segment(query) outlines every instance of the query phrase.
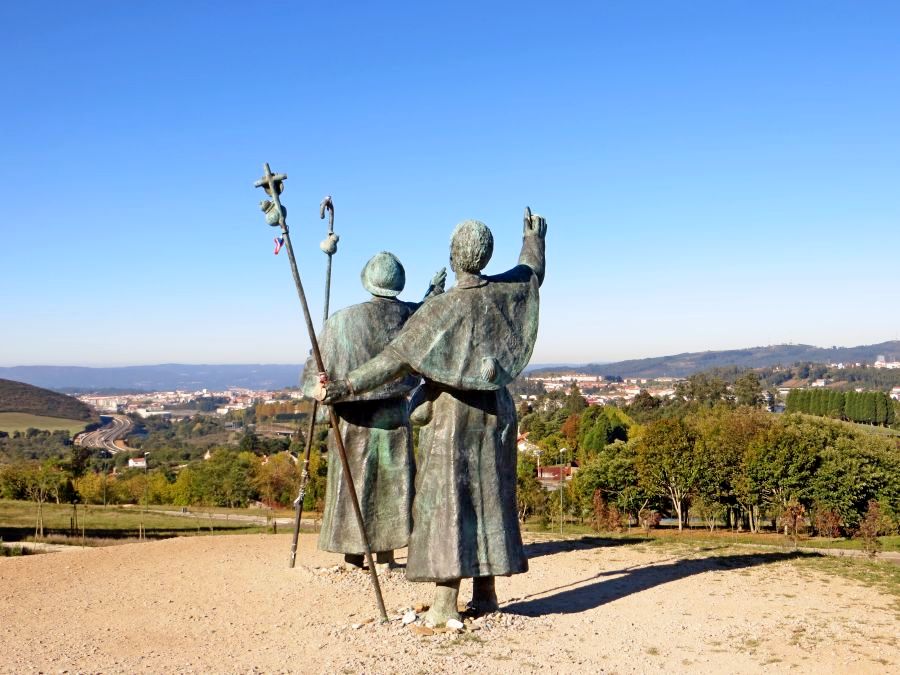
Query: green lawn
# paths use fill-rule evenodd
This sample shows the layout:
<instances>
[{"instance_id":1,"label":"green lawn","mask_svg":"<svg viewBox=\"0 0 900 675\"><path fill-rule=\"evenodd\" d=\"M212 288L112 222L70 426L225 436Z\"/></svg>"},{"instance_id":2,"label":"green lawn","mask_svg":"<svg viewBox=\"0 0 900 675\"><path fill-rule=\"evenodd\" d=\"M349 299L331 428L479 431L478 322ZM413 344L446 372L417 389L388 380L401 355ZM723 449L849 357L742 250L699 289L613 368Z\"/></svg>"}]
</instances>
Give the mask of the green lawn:
<instances>
[{"instance_id":1,"label":"green lawn","mask_svg":"<svg viewBox=\"0 0 900 675\"><path fill-rule=\"evenodd\" d=\"M78 529L75 543L80 543L82 524L89 544L113 543L117 540L136 538L142 522L148 538L155 539L198 534L252 533L265 531L265 526L236 521L208 518L209 511L192 507L190 517L154 513L153 509L177 509L181 507L152 507L145 513L141 507L79 505L77 511L78 519ZM19 541L32 538L35 530L36 508L35 503L23 501L0 500L0 537L5 541ZM52 541L72 535L71 524L73 509L71 504L52 504L44 504L44 517L45 537ZM265 516L265 512L255 510L252 514Z\"/></svg>"},{"instance_id":2,"label":"green lawn","mask_svg":"<svg viewBox=\"0 0 900 675\"><path fill-rule=\"evenodd\" d=\"M58 418L11 412L1 412L0 417L0 430L11 434L16 431L24 432L29 428L33 428L50 431L65 430L74 435L84 430L88 422L86 421Z\"/></svg>"},{"instance_id":3,"label":"green lawn","mask_svg":"<svg viewBox=\"0 0 900 675\"><path fill-rule=\"evenodd\" d=\"M835 419L801 413L802 416L807 417L813 420L817 420L827 419L842 425L852 430L883 436L892 437L900 436L900 430L892 428L854 422L843 420L835 420Z\"/></svg>"},{"instance_id":4,"label":"green lawn","mask_svg":"<svg viewBox=\"0 0 900 675\"><path fill-rule=\"evenodd\" d=\"M681 532L674 528L664 527L652 530L647 536L640 528L631 528L628 532L614 533L602 532L600 536L611 538L628 538L643 539L648 538L655 541L676 541L680 543L703 545L753 545L783 548L794 548L793 540L781 534L769 532L757 533L736 533L729 530L717 530L713 532L698 528L687 529ZM797 548L863 550L863 542L859 539L812 537L800 537L797 543ZM564 532L566 536L598 535L590 526L573 523L565 523ZM558 521L545 529L536 522L528 522L523 529L527 532L554 534L560 535ZM882 551L900 551L900 536L881 536Z\"/></svg>"}]
</instances>

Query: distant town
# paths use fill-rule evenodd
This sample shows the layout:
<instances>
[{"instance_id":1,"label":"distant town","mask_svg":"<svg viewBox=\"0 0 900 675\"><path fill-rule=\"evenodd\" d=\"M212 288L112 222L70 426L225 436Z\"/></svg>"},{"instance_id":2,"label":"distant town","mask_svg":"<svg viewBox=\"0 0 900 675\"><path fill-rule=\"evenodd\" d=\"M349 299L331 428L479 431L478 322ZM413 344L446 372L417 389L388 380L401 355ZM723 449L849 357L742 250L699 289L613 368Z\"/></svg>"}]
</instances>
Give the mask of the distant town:
<instances>
[{"instance_id":1,"label":"distant town","mask_svg":"<svg viewBox=\"0 0 900 675\"><path fill-rule=\"evenodd\" d=\"M178 390L109 395L82 394L77 396L79 400L93 407L100 413L108 413L133 414L145 419L151 417L161 417L177 419L191 417L198 413L214 413L220 416L225 416L232 412L251 408L260 403L275 403L304 398L298 389L270 390L256 390L244 388L231 388L219 391L211 391L204 389L189 391Z\"/></svg>"},{"instance_id":2,"label":"distant town","mask_svg":"<svg viewBox=\"0 0 900 675\"><path fill-rule=\"evenodd\" d=\"M260 403L268 404L303 399L302 393L297 388L256 390L248 388L235 387L214 391L203 389L190 391L180 390L108 395L82 394L76 397L102 414L132 414L142 418L157 417L176 419L190 418L199 413L226 416L230 413L251 408ZM589 405L628 405L643 391L659 399L669 399L675 396L678 383L685 382L687 378L665 377L635 377L621 378L590 374L574 369L570 371L542 372L523 376L521 380L527 390L542 392L569 391L575 384ZM832 385L832 379L821 376L802 386L779 386L763 393L765 406L772 411L782 411L789 392L797 388L823 388ZM874 363L827 363L828 370L840 370L871 367L875 369L900 370L900 361L878 356ZM518 393L519 399L536 400L539 393ZM900 386L894 386L890 391L891 398L900 401ZM864 387L854 387L855 391L862 392ZM777 373L781 368L776 366L773 370Z\"/></svg>"}]
</instances>

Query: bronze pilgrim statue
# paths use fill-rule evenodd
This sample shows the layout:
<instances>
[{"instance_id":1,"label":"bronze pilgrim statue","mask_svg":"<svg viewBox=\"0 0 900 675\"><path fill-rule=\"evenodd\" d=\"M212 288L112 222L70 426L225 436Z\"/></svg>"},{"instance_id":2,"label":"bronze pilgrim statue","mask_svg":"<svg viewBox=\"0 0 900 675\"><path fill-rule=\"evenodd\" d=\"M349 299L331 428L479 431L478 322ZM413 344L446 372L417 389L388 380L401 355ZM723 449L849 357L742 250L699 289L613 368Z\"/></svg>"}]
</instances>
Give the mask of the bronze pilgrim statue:
<instances>
[{"instance_id":1,"label":"bronze pilgrim statue","mask_svg":"<svg viewBox=\"0 0 900 675\"><path fill-rule=\"evenodd\" d=\"M346 397L334 406L357 492L370 546L380 564L393 564L393 550L407 546L410 534L414 468L407 396L419 381L415 376L406 376ZM405 286L405 270L393 253L381 252L370 259L361 272L362 285L372 296L369 301L347 307L328 318L319 336L319 344L328 377L339 380L383 350L421 304L403 302L397 298ZM326 498L319 540L319 549L343 554L348 565L362 568L364 559L364 544L355 520L334 441L334 435L330 433ZM305 395L312 396L317 384L317 369L311 356L302 375ZM443 293L446 271L441 269L432 280L424 300Z\"/></svg>"},{"instance_id":2,"label":"bronze pilgrim statue","mask_svg":"<svg viewBox=\"0 0 900 675\"><path fill-rule=\"evenodd\" d=\"M523 243L517 266L497 276L481 275L493 252L493 235L485 224L471 220L460 223L451 235L450 264L458 282L454 288L429 300L407 319L396 335L376 323L377 310L366 330L379 334L366 349L347 349L355 355L337 368L328 367L327 379L316 387L316 398L340 409L366 401L374 392L380 403L351 422L389 430L373 446L385 449L396 429L401 449L396 456L408 457L408 430L399 399L419 377L422 382L410 399L411 416L421 429L406 574L409 580L436 583L436 597L424 620L436 627L459 617L457 604L460 579L473 578L473 607L478 613L497 609L494 577L525 572L528 566L521 539L516 508L517 421L514 403L506 387L527 366L533 349L538 325L539 289L544 277L546 220L526 210ZM376 552L399 546L403 537L381 542L374 527L371 546ZM391 507L391 526L405 523L403 515ZM364 330L341 345L370 340ZM396 487L393 500L403 502L410 492ZM380 353L364 363L361 358L382 347ZM348 440L347 447L357 446L357 440ZM380 516L377 507L367 518ZM409 476L404 466L397 475Z\"/></svg>"}]
</instances>

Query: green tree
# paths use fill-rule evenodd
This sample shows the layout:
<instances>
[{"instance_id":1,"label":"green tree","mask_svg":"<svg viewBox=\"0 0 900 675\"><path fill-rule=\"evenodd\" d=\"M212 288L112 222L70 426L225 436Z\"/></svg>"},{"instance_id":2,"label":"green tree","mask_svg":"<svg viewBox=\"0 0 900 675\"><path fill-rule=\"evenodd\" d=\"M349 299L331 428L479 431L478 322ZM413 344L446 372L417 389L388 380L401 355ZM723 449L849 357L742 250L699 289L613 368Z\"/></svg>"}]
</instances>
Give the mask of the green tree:
<instances>
[{"instance_id":1,"label":"green tree","mask_svg":"<svg viewBox=\"0 0 900 675\"><path fill-rule=\"evenodd\" d=\"M827 447L822 454L821 463L816 472L812 482L812 497L818 509L827 508L837 513L843 526L852 530L857 526L870 500L876 498L878 489L884 482L883 468L879 466L876 458L862 451L853 439L845 437L837 439L833 446Z\"/></svg>"},{"instance_id":2,"label":"green tree","mask_svg":"<svg viewBox=\"0 0 900 675\"><path fill-rule=\"evenodd\" d=\"M763 401L763 389L757 373L753 371L749 371L735 381L733 388L736 403L743 406L758 407L762 405Z\"/></svg>"},{"instance_id":3,"label":"green tree","mask_svg":"<svg viewBox=\"0 0 900 675\"><path fill-rule=\"evenodd\" d=\"M760 502L772 506L778 513L791 502L798 502L808 507L812 500L812 479L820 462L820 451L832 437L828 429L796 417L782 418L751 444L746 454L745 463L750 490Z\"/></svg>"},{"instance_id":4,"label":"green tree","mask_svg":"<svg viewBox=\"0 0 900 675\"><path fill-rule=\"evenodd\" d=\"M214 451L208 460L197 464L195 468L196 474L194 487L202 503L217 506L237 507L246 506L257 494L254 483L259 464L259 458L250 452L236 452L230 449L221 448Z\"/></svg>"},{"instance_id":5,"label":"green tree","mask_svg":"<svg viewBox=\"0 0 900 675\"><path fill-rule=\"evenodd\" d=\"M179 471L174 483L170 488L170 493L172 501L175 505L184 506L199 504L203 502L203 496L199 472L191 466L186 466Z\"/></svg>"},{"instance_id":6,"label":"green tree","mask_svg":"<svg viewBox=\"0 0 900 675\"><path fill-rule=\"evenodd\" d=\"M92 471L88 471L78 481L76 486L82 502L86 504L104 504L104 500L106 476Z\"/></svg>"},{"instance_id":7,"label":"green tree","mask_svg":"<svg viewBox=\"0 0 900 675\"><path fill-rule=\"evenodd\" d=\"M25 464L13 464L0 467L0 498L18 500L23 500L28 498L28 491L29 471Z\"/></svg>"},{"instance_id":8,"label":"green tree","mask_svg":"<svg viewBox=\"0 0 900 675\"><path fill-rule=\"evenodd\" d=\"M248 452L255 453L260 447L260 439L254 432L247 430L242 437L238 448L243 452Z\"/></svg>"},{"instance_id":9,"label":"green tree","mask_svg":"<svg viewBox=\"0 0 900 675\"><path fill-rule=\"evenodd\" d=\"M610 430L608 419L597 406L588 412L596 411L601 414L588 417L586 412L584 423L581 427L581 434L578 446L578 461L583 465L588 463L602 451L609 441Z\"/></svg>"},{"instance_id":10,"label":"green tree","mask_svg":"<svg viewBox=\"0 0 900 675\"><path fill-rule=\"evenodd\" d=\"M721 378L704 373L696 373L676 385L676 395L690 402L710 407L727 397L727 386Z\"/></svg>"},{"instance_id":11,"label":"green tree","mask_svg":"<svg viewBox=\"0 0 900 675\"><path fill-rule=\"evenodd\" d=\"M286 506L291 504L299 489L300 479L300 467L287 451L271 456L261 463L254 479L254 485L266 504L272 506L277 505Z\"/></svg>"},{"instance_id":12,"label":"green tree","mask_svg":"<svg viewBox=\"0 0 900 675\"><path fill-rule=\"evenodd\" d=\"M520 453L517 465L517 506L520 520L524 523L529 516L544 513L546 508L547 494L536 477L536 463L534 458L525 453Z\"/></svg>"},{"instance_id":13,"label":"green tree","mask_svg":"<svg viewBox=\"0 0 900 675\"><path fill-rule=\"evenodd\" d=\"M563 409L567 416L580 413L588 407L587 401L585 399L582 395L577 383L573 383L565 399Z\"/></svg>"},{"instance_id":14,"label":"green tree","mask_svg":"<svg viewBox=\"0 0 900 675\"><path fill-rule=\"evenodd\" d=\"M320 447L314 447L310 457L309 476L309 480L304 500L304 510L321 510L324 504L327 480L328 462L329 455L325 452L321 451Z\"/></svg>"},{"instance_id":15,"label":"green tree","mask_svg":"<svg viewBox=\"0 0 900 675\"><path fill-rule=\"evenodd\" d=\"M577 446L579 464L586 464L609 444L617 440L625 442L629 437L629 429L632 425L631 419L620 410L612 406L592 406L583 412L580 418L578 441Z\"/></svg>"},{"instance_id":16,"label":"green tree","mask_svg":"<svg viewBox=\"0 0 900 675\"><path fill-rule=\"evenodd\" d=\"M129 471L128 474L118 479L119 486L126 499L127 503L138 504L147 504L149 481L146 471L140 470Z\"/></svg>"},{"instance_id":17,"label":"green tree","mask_svg":"<svg viewBox=\"0 0 900 675\"><path fill-rule=\"evenodd\" d=\"M149 504L155 504L159 505L172 503L171 483L164 472L160 469L155 469L149 473L147 488L147 500Z\"/></svg>"},{"instance_id":18,"label":"green tree","mask_svg":"<svg viewBox=\"0 0 900 675\"><path fill-rule=\"evenodd\" d=\"M653 396L645 389L641 389L638 394L632 401L630 405L630 409L641 412L641 411L645 412L659 408L661 404L661 400Z\"/></svg>"},{"instance_id":19,"label":"green tree","mask_svg":"<svg viewBox=\"0 0 900 675\"><path fill-rule=\"evenodd\" d=\"M647 492L639 482L636 461L635 444L616 441L606 447L588 462L580 467L572 480L574 496L586 511L593 508L595 491L599 490L607 502L613 504L637 523L641 512L649 505L653 498L653 494Z\"/></svg>"},{"instance_id":20,"label":"green tree","mask_svg":"<svg viewBox=\"0 0 900 675\"><path fill-rule=\"evenodd\" d=\"M58 494L65 481L65 474L54 461L49 460L41 463L33 463L25 469L25 491L28 498L36 503L35 537L44 537L44 504L56 494L58 501Z\"/></svg>"},{"instance_id":21,"label":"green tree","mask_svg":"<svg viewBox=\"0 0 900 675\"><path fill-rule=\"evenodd\" d=\"M686 522L688 500L693 491L697 488L705 467L701 463L701 455L695 451L696 434L683 419L663 419L648 424L637 444L636 465L640 484L647 492L669 499L681 530Z\"/></svg>"},{"instance_id":22,"label":"green tree","mask_svg":"<svg viewBox=\"0 0 900 675\"><path fill-rule=\"evenodd\" d=\"M702 410L692 417L691 422L699 434L695 450L704 469L695 491L701 502L701 510L708 514L728 516L737 509L743 513L751 529L755 531L755 509L759 503L747 482L745 470L745 456L750 445L763 433L770 423L771 415L756 409L744 408L732 409L725 405L719 405L711 409ZM715 504L721 505L725 511L713 508Z\"/></svg>"}]
</instances>

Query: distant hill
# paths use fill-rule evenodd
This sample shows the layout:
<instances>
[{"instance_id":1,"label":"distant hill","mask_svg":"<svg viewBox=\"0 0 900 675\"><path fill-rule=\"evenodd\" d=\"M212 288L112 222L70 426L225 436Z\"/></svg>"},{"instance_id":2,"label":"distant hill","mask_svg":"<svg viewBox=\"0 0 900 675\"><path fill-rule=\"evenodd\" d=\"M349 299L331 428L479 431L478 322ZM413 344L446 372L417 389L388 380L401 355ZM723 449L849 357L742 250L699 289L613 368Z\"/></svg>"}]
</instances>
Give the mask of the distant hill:
<instances>
[{"instance_id":1,"label":"distant hill","mask_svg":"<svg viewBox=\"0 0 900 675\"><path fill-rule=\"evenodd\" d=\"M301 366L293 364L262 365L258 364L220 365L162 364L158 365L97 368L62 366L30 366L0 367L0 378L7 378L49 389L86 392L116 389L120 390L155 391L182 390L191 391L203 389L220 390L230 387L257 389L277 389L298 384Z\"/></svg>"},{"instance_id":2,"label":"distant hill","mask_svg":"<svg viewBox=\"0 0 900 675\"><path fill-rule=\"evenodd\" d=\"M92 421L98 418L91 408L75 398L69 396L21 382L4 379L0 379L0 413L23 413L31 415L77 420Z\"/></svg>"},{"instance_id":3,"label":"distant hill","mask_svg":"<svg viewBox=\"0 0 900 675\"><path fill-rule=\"evenodd\" d=\"M159 365L98 368L62 366L30 366L0 367L0 378L7 378L50 389L85 392L110 390L151 391L181 390L192 391L201 389L220 390L230 387L257 389L278 389L298 384L302 366L295 364L241 364L237 365L187 364L163 364ZM753 368L807 361L823 363L834 362L874 362L878 355L885 355L888 360L900 360L900 341L891 341L878 344L854 347L823 348L807 345L780 345L734 350L700 352L580 366L569 364L536 364L528 368L529 373L578 369L592 374L628 377L683 377L715 367L735 366Z\"/></svg>"},{"instance_id":4,"label":"distant hill","mask_svg":"<svg viewBox=\"0 0 900 675\"><path fill-rule=\"evenodd\" d=\"M891 341L867 346L822 348L808 345L779 345L733 350L699 352L582 366L577 370L590 374L625 377L686 377L694 373L717 367L736 366L750 368L792 364L805 361L821 363L839 362L848 363L874 363L878 355L884 355L889 360L900 359L900 341ZM559 368L542 368L541 370L559 370Z\"/></svg>"}]
</instances>

